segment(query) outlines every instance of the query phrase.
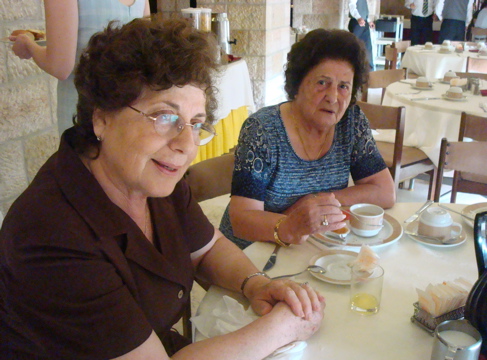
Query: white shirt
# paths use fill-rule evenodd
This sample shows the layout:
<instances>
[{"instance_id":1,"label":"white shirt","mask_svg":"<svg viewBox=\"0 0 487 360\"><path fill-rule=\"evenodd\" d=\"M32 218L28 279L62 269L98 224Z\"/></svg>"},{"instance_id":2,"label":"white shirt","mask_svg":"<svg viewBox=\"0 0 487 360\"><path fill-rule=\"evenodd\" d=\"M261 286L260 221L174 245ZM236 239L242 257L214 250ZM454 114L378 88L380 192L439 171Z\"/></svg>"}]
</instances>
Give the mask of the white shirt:
<instances>
[{"instance_id":1,"label":"white shirt","mask_svg":"<svg viewBox=\"0 0 487 360\"><path fill-rule=\"evenodd\" d=\"M445 0L437 0L436 9L435 7L435 12L441 22L442 18L442 14ZM473 14L473 4L474 0L469 0L469 2L467 8L467 16L466 21L465 19L467 25L470 24Z\"/></svg>"},{"instance_id":2,"label":"white shirt","mask_svg":"<svg viewBox=\"0 0 487 360\"><path fill-rule=\"evenodd\" d=\"M405 0L405 7L411 10L411 14L415 16L423 17L427 17L433 14L434 10L435 9L437 0L428 0L428 8L426 16L422 13L424 0ZM411 9L412 4L415 4L415 9Z\"/></svg>"},{"instance_id":3,"label":"white shirt","mask_svg":"<svg viewBox=\"0 0 487 360\"><path fill-rule=\"evenodd\" d=\"M358 11L357 8L357 0L349 0L349 9L350 15L354 18L358 20L359 19L362 17ZM364 19L365 21L369 22L369 19ZM369 18L370 16L370 7L369 9Z\"/></svg>"},{"instance_id":4,"label":"white shirt","mask_svg":"<svg viewBox=\"0 0 487 360\"><path fill-rule=\"evenodd\" d=\"M482 28L487 28L487 7L480 11L477 18L475 22L475 27Z\"/></svg>"}]
</instances>

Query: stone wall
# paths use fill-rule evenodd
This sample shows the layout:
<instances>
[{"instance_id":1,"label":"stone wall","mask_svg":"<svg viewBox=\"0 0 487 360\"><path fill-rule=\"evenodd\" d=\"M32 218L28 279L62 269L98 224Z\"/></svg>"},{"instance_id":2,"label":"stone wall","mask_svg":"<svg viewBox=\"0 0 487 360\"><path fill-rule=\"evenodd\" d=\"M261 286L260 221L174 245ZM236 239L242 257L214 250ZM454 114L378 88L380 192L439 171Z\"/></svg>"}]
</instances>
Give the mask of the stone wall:
<instances>
[{"instance_id":1,"label":"stone wall","mask_svg":"<svg viewBox=\"0 0 487 360\"><path fill-rule=\"evenodd\" d=\"M56 88L57 80L40 70L32 60L21 60L12 53L10 44L2 42L0 46L0 212L5 214L12 203L32 180L39 168L56 149L59 142L56 119ZM2 0L0 6L0 38L4 38L10 34L12 30L25 28L40 29L45 28L42 0Z\"/></svg>"}]
</instances>

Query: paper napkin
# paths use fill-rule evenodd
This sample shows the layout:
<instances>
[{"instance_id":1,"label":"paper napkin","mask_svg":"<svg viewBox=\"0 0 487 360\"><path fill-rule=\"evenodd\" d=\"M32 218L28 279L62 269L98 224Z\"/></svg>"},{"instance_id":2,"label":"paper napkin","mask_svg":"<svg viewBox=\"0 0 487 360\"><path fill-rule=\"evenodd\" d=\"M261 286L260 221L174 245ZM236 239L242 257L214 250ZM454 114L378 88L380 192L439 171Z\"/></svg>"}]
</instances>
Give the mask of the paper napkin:
<instances>
[{"instance_id":1,"label":"paper napkin","mask_svg":"<svg viewBox=\"0 0 487 360\"><path fill-rule=\"evenodd\" d=\"M250 308L246 310L238 301L228 296L224 296L213 308L212 311L202 315L198 315L190 319L201 334L208 338L226 334L238 330L260 317ZM301 359L303 352L307 345L305 341L296 341L280 348L264 359L297 360Z\"/></svg>"}]
</instances>

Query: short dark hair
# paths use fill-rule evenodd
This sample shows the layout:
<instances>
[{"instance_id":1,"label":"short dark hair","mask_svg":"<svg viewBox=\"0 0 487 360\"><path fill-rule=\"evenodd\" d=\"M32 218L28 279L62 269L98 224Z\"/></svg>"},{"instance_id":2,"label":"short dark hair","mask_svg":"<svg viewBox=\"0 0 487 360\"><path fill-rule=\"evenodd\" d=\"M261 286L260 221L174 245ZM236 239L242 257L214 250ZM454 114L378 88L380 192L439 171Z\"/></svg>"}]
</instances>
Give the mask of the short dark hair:
<instances>
[{"instance_id":1,"label":"short dark hair","mask_svg":"<svg viewBox=\"0 0 487 360\"><path fill-rule=\"evenodd\" d=\"M369 66L364 44L354 34L344 30L334 29L329 30L323 29L315 29L306 34L304 38L294 44L287 56L287 62L285 66L285 90L290 101L293 100L297 94L300 85L306 75L316 66L325 60L343 60L349 62L354 70L351 105L355 103L358 92L362 85L366 83L368 79Z\"/></svg>"},{"instance_id":2,"label":"short dark hair","mask_svg":"<svg viewBox=\"0 0 487 360\"><path fill-rule=\"evenodd\" d=\"M188 22L181 19L162 20L158 17L153 19L136 19L121 27L117 22L110 22L105 30L96 34L91 38L87 47L82 54L75 72L75 84L79 97L74 132L70 139L74 148L81 155L92 149L96 149L95 158L99 151L99 144L94 133L92 119L95 109L112 112L123 109L137 100L145 89L156 91L166 90L174 86L194 85L205 91L207 120L212 122L217 104L213 77L220 66L216 61L216 42L211 35L195 30Z\"/></svg>"}]
</instances>

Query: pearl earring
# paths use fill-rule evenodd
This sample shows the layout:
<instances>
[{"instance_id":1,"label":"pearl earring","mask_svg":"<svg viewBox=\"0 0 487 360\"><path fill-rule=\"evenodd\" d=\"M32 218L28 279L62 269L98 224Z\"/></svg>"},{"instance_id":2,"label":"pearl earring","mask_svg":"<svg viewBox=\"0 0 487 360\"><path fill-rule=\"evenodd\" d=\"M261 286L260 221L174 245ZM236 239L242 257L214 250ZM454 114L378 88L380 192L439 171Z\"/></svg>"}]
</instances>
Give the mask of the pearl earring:
<instances>
[{"instance_id":1,"label":"pearl earring","mask_svg":"<svg viewBox=\"0 0 487 360\"><path fill-rule=\"evenodd\" d=\"M98 136L96 137L97 141L101 142L101 138Z\"/></svg>"}]
</instances>

